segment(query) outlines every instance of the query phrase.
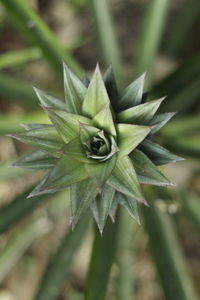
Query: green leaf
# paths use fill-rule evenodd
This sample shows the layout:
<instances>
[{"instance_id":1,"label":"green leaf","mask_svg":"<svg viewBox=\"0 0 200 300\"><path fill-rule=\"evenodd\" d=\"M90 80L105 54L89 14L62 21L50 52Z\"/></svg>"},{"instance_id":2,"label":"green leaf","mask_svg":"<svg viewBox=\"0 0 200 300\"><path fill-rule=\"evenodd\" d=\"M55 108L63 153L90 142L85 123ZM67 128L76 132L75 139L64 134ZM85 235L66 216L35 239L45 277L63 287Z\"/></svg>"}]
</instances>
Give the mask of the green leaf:
<instances>
[{"instance_id":1,"label":"green leaf","mask_svg":"<svg viewBox=\"0 0 200 300\"><path fill-rule=\"evenodd\" d=\"M49 109L45 109L45 110L52 122L55 126L58 132L62 137L65 142L66 143L67 143L78 136L79 136L80 128L79 123L81 122L87 124L91 124L91 122L89 119L79 115L73 114L67 112Z\"/></svg>"},{"instance_id":2,"label":"green leaf","mask_svg":"<svg viewBox=\"0 0 200 300\"><path fill-rule=\"evenodd\" d=\"M121 112L117 115L117 119L122 123L131 123L144 125L149 124L149 123L153 117L160 105L164 98L161 98L161 99L153 101L148 102L144 104L138 105L134 107L132 107Z\"/></svg>"},{"instance_id":3,"label":"green leaf","mask_svg":"<svg viewBox=\"0 0 200 300\"><path fill-rule=\"evenodd\" d=\"M64 77L65 100L66 102L67 111L70 113L79 114L81 114L83 101L85 97L87 89L82 81L67 67L65 63L63 63Z\"/></svg>"},{"instance_id":4,"label":"green leaf","mask_svg":"<svg viewBox=\"0 0 200 300\"><path fill-rule=\"evenodd\" d=\"M144 153L136 149L130 154L130 157L133 163L139 182L145 184L149 184L153 185L164 186L173 185L159 170Z\"/></svg>"},{"instance_id":5,"label":"green leaf","mask_svg":"<svg viewBox=\"0 0 200 300\"><path fill-rule=\"evenodd\" d=\"M97 164L91 164L85 163L85 168L87 173L89 177L91 177L98 187L101 189L103 185L110 175L112 171L115 166L117 158L117 155L112 156L112 157L105 161L96 163Z\"/></svg>"},{"instance_id":6,"label":"green leaf","mask_svg":"<svg viewBox=\"0 0 200 300\"><path fill-rule=\"evenodd\" d=\"M114 197L109 213L109 215L113 223L115 222L115 217L117 212L118 204L118 203L115 197Z\"/></svg>"},{"instance_id":7,"label":"green leaf","mask_svg":"<svg viewBox=\"0 0 200 300\"><path fill-rule=\"evenodd\" d=\"M92 211L94 217L96 221L98 227L101 233L102 234L104 227L106 221L110 211L115 194L115 189L106 184L105 184L100 195L99 193L98 195L95 200L96 201L93 201L90 207Z\"/></svg>"},{"instance_id":8,"label":"green leaf","mask_svg":"<svg viewBox=\"0 0 200 300\"><path fill-rule=\"evenodd\" d=\"M137 200L131 197L123 195L122 193L117 192L115 197L117 202L125 208L131 216L135 219L138 224L140 224L140 219L139 215L138 204Z\"/></svg>"},{"instance_id":9,"label":"green leaf","mask_svg":"<svg viewBox=\"0 0 200 300\"><path fill-rule=\"evenodd\" d=\"M42 106L48 107L60 110L66 110L66 104L62 101L50 95L49 95L45 92L35 87L33 87L34 90Z\"/></svg>"},{"instance_id":10,"label":"green leaf","mask_svg":"<svg viewBox=\"0 0 200 300\"><path fill-rule=\"evenodd\" d=\"M111 175L108 180L107 183L118 191L128 196L132 197L140 202L146 203L141 193L141 191L139 183L134 168L130 159L128 156L124 156L117 160L115 167L112 172Z\"/></svg>"},{"instance_id":11,"label":"green leaf","mask_svg":"<svg viewBox=\"0 0 200 300\"><path fill-rule=\"evenodd\" d=\"M86 156L86 153L81 142L80 137L79 137L72 140L66 145L64 147L62 150L63 153L72 157L77 160L81 162L94 163L94 160L91 159Z\"/></svg>"},{"instance_id":12,"label":"green leaf","mask_svg":"<svg viewBox=\"0 0 200 300\"><path fill-rule=\"evenodd\" d=\"M118 140L118 144L119 150L120 150L118 154L120 157L126 155L127 155L135 149L149 133L151 128L146 126L135 125L129 124L118 124L117 126L118 136L119 134Z\"/></svg>"},{"instance_id":13,"label":"green leaf","mask_svg":"<svg viewBox=\"0 0 200 300\"><path fill-rule=\"evenodd\" d=\"M105 86L111 103L112 107L116 109L117 104L118 100L118 93L117 86L113 70L112 66L110 65L108 69L106 71L103 78L104 80Z\"/></svg>"},{"instance_id":14,"label":"green leaf","mask_svg":"<svg viewBox=\"0 0 200 300\"><path fill-rule=\"evenodd\" d=\"M116 136L116 131L113 120L112 114L110 108L110 103L108 103L94 116L93 121L94 125L101 129L105 130L106 132L112 134L110 135Z\"/></svg>"},{"instance_id":15,"label":"green leaf","mask_svg":"<svg viewBox=\"0 0 200 300\"><path fill-rule=\"evenodd\" d=\"M71 207L72 217L71 221L72 225L72 228L74 228L78 221L80 217L86 210L91 205L92 201L96 198L98 191L97 187L91 179L87 179L72 185L70 189L71 201Z\"/></svg>"},{"instance_id":16,"label":"green leaf","mask_svg":"<svg viewBox=\"0 0 200 300\"><path fill-rule=\"evenodd\" d=\"M16 162L11 166L15 167L26 168L38 170L46 170L51 168L56 164L57 160L57 158L51 156L39 150L28 154L22 157Z\"/></svg>"},{"instance_id":17,"label":"green leaf","mask_svg":"<svg viewBox=\"0 0 200 300\"><path fill-rule=\"evenodd\" d=\"M136 105L140 104L142 100L143 90L145 78L146 73L145 73L142 75L130 84L123 92L121 98L118 102L117 108L119 112L120 111L126 109L128 109Z\"/></svg>"},{"instance_id":18,"label":"green leaf","mask_svg":"<svg viewBox=\"0 0 200 300\"><path fill-rule=\"evenodd\" d=\"M162 128L176 113L174 112L169 112L171 113L166 113L155 115L151 121L150 121L149 125L154 125L153 128L152 128L150 133L153 134L154 134Z\"/></svg>"},{"instance_id":19,"label":"green leaf","mask_svg":"<svg viewBox=\"0 0 200 300\"><path fill-rule=\"evenodd\" d=\"M83 164L76 160L72 159L72 158L67 156L63 156L54 167L48 174L47 178L41 186L37 194L45 193L52 190L57 189L61 189L69 186L75 183L83 180L87 178L88 176L86 172Z\"/></svg>"},{"instance_id":20,"label":"green leaf","mask_svg":"<svg viewBox=\"0 0 200 300\"><path fill-rule=\"evenodd\" d=\"M42 124L30 123L28 124L22 123L19 125L27 131L34 129L43 129L51 127L55 127L53 125L49 124Z\"/></svg>"},{"instance_id":21,"label":"green leaf","mask_svg":"<svg viewBox=\"0 0 200 300\"><path fill-rule=\"evenodd\" d=\"M33 129L29 131L22 132L17 134L12 134L8 135L24 143L26 143L48 152L57 157L59 153L55 153L58 152L64 145L64 143L54 127L50 126L49 127L37 129Z\"/></svg>"},{"instance_id":22,"label":"green leaf","mask_svg":"<svg viewBox=\"0 0 200 300\"><path fill-rule=\"evenodd\" d=\"M99 68L98 64L89 86L87 90L85 98L83 104L82 110L84 114L85 115L92 118L107 104L111 102L110 101L104 84Z\"/></svg>"},{"instance_id":23,"label":"green leaf","mask_svg":"<svg viewBox=\"0 0 200 300\"><path fill-rule=\"evenodd\" d=\"M87 143L87 141L89 141L93 136L99 132L101 131L97 128L93 126L91 126L87 124L79 123L80 131L80 137L83 144Z\"/></svg>"},{"instance_id":24,"label":"green leaf","mask_svg":"<svg viewBox=\"0 0 200 300\"><path fill-rule=\"evenodd\" d=\"M173 154L169 151L158 144L151 142L151 141L146 139L145 141L140 144L139 149L146 154L155 165L162 165L178 161L184 160L184 159L178 156Z\"/></svg>"}]
</instances>

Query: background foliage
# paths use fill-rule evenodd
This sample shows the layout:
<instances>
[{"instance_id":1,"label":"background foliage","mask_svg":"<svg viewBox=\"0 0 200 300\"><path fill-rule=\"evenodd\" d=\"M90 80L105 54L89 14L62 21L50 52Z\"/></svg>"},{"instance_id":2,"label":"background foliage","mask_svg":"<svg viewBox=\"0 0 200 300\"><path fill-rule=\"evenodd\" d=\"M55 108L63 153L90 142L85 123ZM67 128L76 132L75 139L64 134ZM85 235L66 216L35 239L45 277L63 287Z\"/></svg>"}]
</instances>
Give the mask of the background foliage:
<instances>
[{"instance_id":1,"label":"background foliage","mask_svg":"<svg viewBox=\"0 0 200 300\"><path fill-rule=\"evenodd\" d=\"M199 0L162 0L129 0L123 1L107 0L0 0L0 178L0 299L18 300L73 299L105 299L184 300L198 299L200 295L200 201L200 170L199 166L200 150L199 130L200 126L200 53L198 40L200 7ZM19 123L41 123L47 121L30 86L34 85L62 97L62 59L80 76L84 76L83 69L90 75L99 59L102 70L112 63L120 89L146 70L147 72L146 90L151 90L149 99L169 95L162 107L162 111L178 111L177 115L161 131L157 139L166 147L187 160L165 168L165 172L177 184L176 188L143 188L151 208L141 207L142 225L138 226L124 211L120 211L117 223L108 222L103 238L96 233L93 241L93 230L87 214L72 233L69 223L70 212L68 191L51 196L42 196L26 199L31 189L40 179L42 174L22 169L12 169L7 167L18 157L31 149L27 146L11 140L4 135L14 131L20 131Z\"/></svg>"}]
</instances>

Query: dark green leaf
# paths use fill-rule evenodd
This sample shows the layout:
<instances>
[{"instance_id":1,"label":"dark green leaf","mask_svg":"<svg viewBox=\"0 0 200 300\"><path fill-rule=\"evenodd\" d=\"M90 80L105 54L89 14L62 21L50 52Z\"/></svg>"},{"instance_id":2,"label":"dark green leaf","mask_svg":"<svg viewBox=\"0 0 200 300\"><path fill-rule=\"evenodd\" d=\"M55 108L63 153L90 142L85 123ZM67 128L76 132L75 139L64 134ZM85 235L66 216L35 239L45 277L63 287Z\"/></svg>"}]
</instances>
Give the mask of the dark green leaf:
<instances>
[{"instance_id":1,"label":"dark green leaf","mask_svg":"<svg viewBox=\"0 0 200 300\"><path fill-rule=\"evenodd\" d=\"M115 197L117 202L125 208L131 216L135 219L138 224L140 224L140 220L138 208L138 204L137 200L131 197L127 196L124 195L118 192L117 192Z\"/></svg>"},{"instance_id":2,"label":"dark green leaf","mask_svg":"<svg viewBox=\"0 0 200 300\"><path fill-rule=\"evenodd\" d=\"M152 129L151 130L150 134L154 134L159 130L177 113L174 112L169 112L171 113L166 113L155 115L151 121L150 121L149 125L154 125Z\"/></svg>"},{"instance_id":3,"label":"dark green leaf","mask_svg":"<svg viewBox=\"0 0 200 300\"><path fill-rule=\"evenodd\" d=\"M151 141L146 139L146 140L139 145L139 149L146 154L155 165L161 165L170 163L178 161L184 160L184 159L178 156L171 153L171 152L157 144L152 142Z\"/></svg>"},{"instance_id":4,"label":"dark green leaf","mask_svg":"<svg viewBox=\"0 0 200 300\"><path fill-rule=\"evenodd\" d=\"M110 101L113 108L116 108L118 99L118 93L117 86L113 70L113 69L111 65L110 66L106 71L103 78Z\"/></svg>"},{"instance_id":5,"label":"dark green leaf","mask_svg":"<svg viewBox=\"0 0 200 300\"><path fill-rule=\"evenodd\" d=\"M173 185L159 170L144 153L136 149L130 154L130 157L133 163L139 182L144 184L148 184L162 186Z\"/></svg>"}]
</instances>

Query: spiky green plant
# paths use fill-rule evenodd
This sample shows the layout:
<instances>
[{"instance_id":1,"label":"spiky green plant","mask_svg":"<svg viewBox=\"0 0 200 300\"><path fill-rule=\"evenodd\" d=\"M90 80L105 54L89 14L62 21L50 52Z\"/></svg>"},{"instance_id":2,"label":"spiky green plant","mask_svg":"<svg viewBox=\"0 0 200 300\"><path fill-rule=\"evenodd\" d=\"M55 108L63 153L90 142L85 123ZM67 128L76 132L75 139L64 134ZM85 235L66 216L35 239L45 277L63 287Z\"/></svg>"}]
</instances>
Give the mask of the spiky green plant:
<instances>
[{"instance_id":1,"label":"spiky green plant","mask_svg":"<svg viewBox=\"0 0 200 300\"><path fill-rule=\"evenodd\" d=\"M102 78L98 65L91 80L86 79L82 81L64 64L64 78L65 102L48 95L39 89L34 88L37 95L45 112L53 124L29 124L23 125L26 131L10 135L20 141L33 145L39 149L21 158L13 166L49 171L28 197L43 194L53 193L70 186L71 194L71 201L72 227L74 227L82 214L89 207L100 230L102 233L108 214L114 219L116 209L118 204L123 205L134 218L139 222L139 218L137 202L147 204L142 194L140 184L149 184L162 186L173 185L161 172L156 166L176 161L181 159L153 141L153 136L175 113L168 113L155 115L164 98L144 103L147 95L143 93L145 74L140 77L132 83L119 96L115 79L111 66Z\"/></svg>"}]
</instances>

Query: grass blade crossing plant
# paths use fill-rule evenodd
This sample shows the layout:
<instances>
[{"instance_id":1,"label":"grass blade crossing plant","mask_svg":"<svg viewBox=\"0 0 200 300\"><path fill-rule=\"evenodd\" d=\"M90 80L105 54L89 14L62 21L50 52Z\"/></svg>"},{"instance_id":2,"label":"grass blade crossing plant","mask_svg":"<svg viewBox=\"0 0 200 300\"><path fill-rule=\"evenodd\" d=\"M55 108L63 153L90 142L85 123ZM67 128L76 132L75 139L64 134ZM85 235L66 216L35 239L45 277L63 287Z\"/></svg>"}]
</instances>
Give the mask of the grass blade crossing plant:
<instances>
[{"instance_id":1,"label":"grass blade crossing plant","mask_svg":"<svg viewBox=\"0 0 200 300\"><path fill-rule=\"evenodd\" d=\"M61 59L67 63L77 74L81 75L81 69L78 64L67 51L60 43L48 27L42 20L39 16L30 6L27 1L21 0L1 0L0 2L3 4L7 12L15 27L24 35L26 39L34 45L38 46L42 51L45 57L49 63L58 73L62 73L62 68Z\"/></svg>"}]
</instances>

